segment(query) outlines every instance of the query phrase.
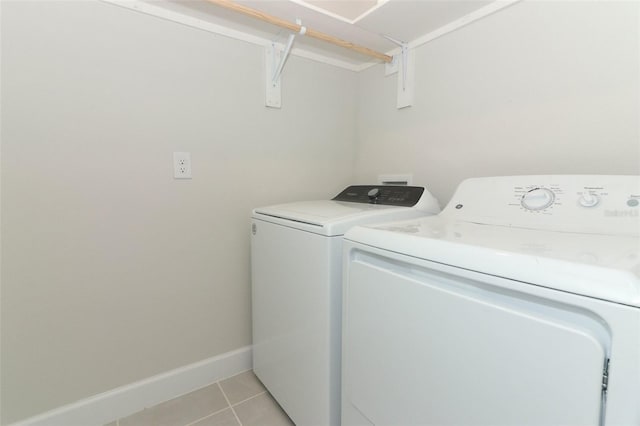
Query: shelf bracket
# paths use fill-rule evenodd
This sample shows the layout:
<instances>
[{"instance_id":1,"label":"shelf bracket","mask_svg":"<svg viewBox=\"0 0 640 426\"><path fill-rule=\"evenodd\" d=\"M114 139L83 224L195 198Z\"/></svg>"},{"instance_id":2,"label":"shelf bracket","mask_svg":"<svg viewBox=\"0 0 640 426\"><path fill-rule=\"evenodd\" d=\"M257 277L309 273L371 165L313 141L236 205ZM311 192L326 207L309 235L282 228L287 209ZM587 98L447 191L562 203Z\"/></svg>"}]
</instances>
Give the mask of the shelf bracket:
<instances>
[{"instance_id":1,"label":"shelf bracket","mask_svg":"<svg viewBox=\"0 0 640 426\"><path fill-rule=\"evenodd\" d=\"M281 83L280 78L274 80L275 70L275 64L277 64L280 59L282 51L274 42L265 47L265 105L268 107L277 108L281 108Z\"/></svg>"},{"instance_id":2,"label":"shelf bracket","mask_svg":"<svg viewBox=\"0 0 640 426\"><path fill-rule=\"evenodd\" d=\"M289 57L296 36L295 32L289 35L287 43L283 51L273 41L270 46L267 46L265 50L266 70L266 92L265 103L267 107L281 108L281 75L286 62ZM301 20L296 18L296 22L300 27L298 34L303 35L307 32L306 27L301 25Z\"/></svg>"},{"instance_id":3,"label":"shelf bracket","mask_svg":"<svg viewBox=\"0 0 640 426\"><path fill-rule=\"evenodd\" d=\"M400 58L399 65L400 71L398 77L398 83L397 88L398 92L397 99L397 108L400 109L413 105L415 74L415 51L409 48L409 43L395 39L387 35L382 36L400 47ZM396 59L395 54L393 59Z\"/></svg>"}]
</instances>

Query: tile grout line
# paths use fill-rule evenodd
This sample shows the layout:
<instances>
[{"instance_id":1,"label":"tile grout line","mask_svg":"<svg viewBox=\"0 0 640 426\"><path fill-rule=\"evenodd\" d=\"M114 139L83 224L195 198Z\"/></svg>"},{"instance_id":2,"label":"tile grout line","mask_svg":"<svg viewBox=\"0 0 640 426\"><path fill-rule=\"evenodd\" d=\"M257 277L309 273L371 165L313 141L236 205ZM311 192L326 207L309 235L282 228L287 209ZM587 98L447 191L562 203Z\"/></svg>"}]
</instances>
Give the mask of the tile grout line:
<instances>
[{"instance_id":1,"label":"tile grout line","mask_svg":"<svg viewBox=\"0 0 640 426\"><path fill-rule=\"evenodd\" d=\"M232 404L231 403L224 390L220 382L223 380L221 380L207 386L210 386L216 384L220 390L228 405L227 406L207 415L190 422L184 426L192 426L205 419L211 417L220 413L230 408L234 416L238 422L239 426L243 426L236 412L235 411L234 407L249 401L256 398L269 392L266 389L256 394L245 399ZM115 426L120 426L120 419L115 419ZM185 394L177 397L178 398L187 394L186 392ZM245 370L248 371L253 371L251 370Z\"/></svg>"},{"instance_id":2,"label":"tile grout line","mask_svg":"<svg viewBox=\"0 0 640 426\"><path fill-rule=\"evenodd\" d=\"M191 426L207 418L211 417L220 413L232 407L228 406L207 415L201 418L195 420L191 422L184 426Z\"/></svg>"},{"instance_id":3,"label":"tile grout line","mask_svg":"<svg viewBox=\"0 0 640 426\"><path fill-rule=\"evenodd\" d=\"M239 418L228 398L226 394L223 389L223 388L220 384L220 382L217 382L218 386L222 393L225 399L229 405L230 410L231 409L234 416L238 422L239 426L243 426L242 423Z\"/></svg>"},{"instance_id":4,"label":"tile grout line","mask_svg":"<svg viewBox=\"0 0 640 426\"><path fill-rule=\"evenodd\" d=\"M184 426L191 426L207 418L211 417L220 413L228 409L232 409L232 412L234 412L231 404L220 384L220 381L213 383L217 384L226 401L228 406L200 418L193 421ZM258 395L248 398L245 400L235 404L236 405L246 401ZM236 414L236 419L240 422L238 418ZM118 426L120 425L115 425Z\"/></svg>"},{"instance_id":5,"label":"tile grout line","mask_svg":"<svg viewBox=\"0 0 640 426\"><path fill-rule=\"evenodd\" d=\"M257 397L267 393L267 391L265 390L263 391L262 391L257 394L231 405L232 408L248 401L253 399L257 398Z\"/></svg>"}]
</instances>

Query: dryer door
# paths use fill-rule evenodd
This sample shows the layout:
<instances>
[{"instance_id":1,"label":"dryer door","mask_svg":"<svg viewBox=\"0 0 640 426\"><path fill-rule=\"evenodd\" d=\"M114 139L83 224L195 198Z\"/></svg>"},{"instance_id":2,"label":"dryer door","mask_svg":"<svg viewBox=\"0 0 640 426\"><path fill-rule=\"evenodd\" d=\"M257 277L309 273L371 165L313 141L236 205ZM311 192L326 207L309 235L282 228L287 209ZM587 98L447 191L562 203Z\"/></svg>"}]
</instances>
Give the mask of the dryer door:
<instances>
[{"instance_id":1,"label":"dryer door","mask_svg":"<svg viewBox=\"0 0 640 426\"><path fill-rule=\"evenodd\" d=\"M607 362L611 337L603 321L590 311L516 290L511 281L440 265L438 270L416 265L415 258L406 263L400 260L387 259L356 250L350 253L351 260L347 269L344 298L343 424L420 425L599 425L603 412L603 368Z\"/></svg>"}]
</instances>

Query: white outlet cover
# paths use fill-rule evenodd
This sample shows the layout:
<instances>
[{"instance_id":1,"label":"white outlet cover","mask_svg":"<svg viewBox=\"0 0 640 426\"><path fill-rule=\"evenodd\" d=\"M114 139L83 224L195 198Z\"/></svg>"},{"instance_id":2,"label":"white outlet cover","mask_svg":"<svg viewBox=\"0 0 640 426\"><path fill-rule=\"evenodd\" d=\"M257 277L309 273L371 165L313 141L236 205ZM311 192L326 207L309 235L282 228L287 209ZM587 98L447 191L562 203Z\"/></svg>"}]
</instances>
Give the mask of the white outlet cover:
<instances>
[{"instance_id":1,"label":"white outlet cover","mask_svg":"<svg viewBox=\"0 0 640 426\"><path fill-rule=\"evenodd\" d=\"M173 152L173 159L174 179L191 179L192 177L191 157L190 152Z\"/></svg>"}]
</instances>

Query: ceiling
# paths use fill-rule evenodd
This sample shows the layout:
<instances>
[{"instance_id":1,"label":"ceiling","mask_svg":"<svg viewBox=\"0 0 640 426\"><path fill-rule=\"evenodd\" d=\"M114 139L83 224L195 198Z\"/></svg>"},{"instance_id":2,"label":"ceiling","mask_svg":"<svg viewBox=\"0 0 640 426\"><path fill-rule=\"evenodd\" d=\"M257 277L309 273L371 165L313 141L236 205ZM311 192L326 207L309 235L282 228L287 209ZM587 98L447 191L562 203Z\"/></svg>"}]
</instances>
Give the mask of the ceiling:
<instances>
[{"instance_id":1,"label":"ceiling","mask_svg":"<svg viewBox=\"0 0 640 426\"><path fill-rule=\"evenodd\" d=\"M326 12L337 15L351 21L355 20L360 16L369 11L378 5L378 0L306 0L306 2L300 1L298 2L302 4L306 3L308 6L315 7L322 9Z\"/></svg>"},{"instance_id":2,"label":"ceiling","mask_svg":"<svg viewBox=\"0 0 640 426\"><path fill-rule=\"evenodd\" d=\"M235 2L294 23L300 18L304 26L383 53L393 50L397 46L382 36L387 35L401 41L410 42L441 28L493 2L493 0L236 0ZM228 10L204 0L148 0L156 6L160 5L165 9L268 40L284 43L288 37L289 31L263 21ZM332 58L357 67L376 60L356 52L308 37L296 37L295 48Z\"/></svg>"}]
</instances>

